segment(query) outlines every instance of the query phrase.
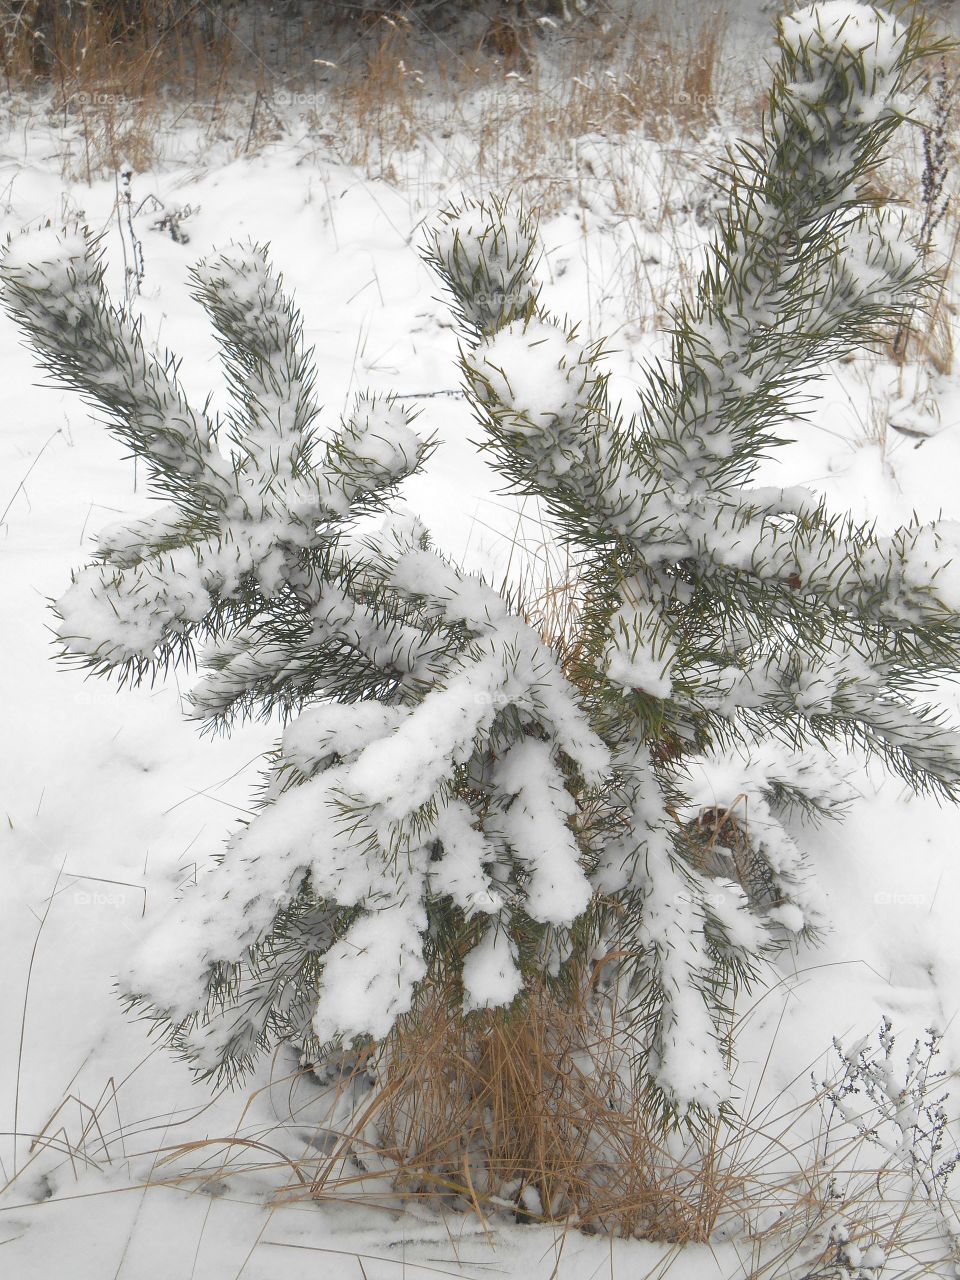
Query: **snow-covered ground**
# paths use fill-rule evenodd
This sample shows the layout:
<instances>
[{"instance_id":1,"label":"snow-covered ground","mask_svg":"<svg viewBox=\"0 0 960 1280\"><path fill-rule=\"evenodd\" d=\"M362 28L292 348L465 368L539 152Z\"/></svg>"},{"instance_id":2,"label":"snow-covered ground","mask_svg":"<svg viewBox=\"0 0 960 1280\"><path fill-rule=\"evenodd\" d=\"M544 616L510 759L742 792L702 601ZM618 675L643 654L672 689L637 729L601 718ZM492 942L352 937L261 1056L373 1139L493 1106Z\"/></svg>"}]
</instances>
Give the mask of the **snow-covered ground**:
<instances>
[{"instance_id":1,"label":"snow-covered ground","mask_svg":"<svg viewBox=\"0 0 960 1280\"><path fill-rule=\"evenodd\" d=\"M147 1027L125 1016L113 992L114 974L137 937L214 854L246 807L261 755L275 740L277 726L247 725L228 740L203 740L181 714L177 681L122 691L52 663L47 605L85 560L92 534L123 514L147 509L142 476L74 396L44 387L9 318L0 317L5 422L0 433L0 868L0 1046L0 1275L34 1280L56 1275L72 1280L286 1280L301 1276L490 1275L576 1278L674 1275L689 1280L750 1274L735 1244L686 1247L615 1241L537 1226L512 1226L367 1204L270 1201L311 1148L313 1093L288 1083L294 1062L279 1057L247 1091L215 1096L147 1037ZM135 204L152 193L167 206L192 206L186 245L151 227L149 207L135 219L146 265L139 307L147 335L183 357L182 380L195 399L224 396L212 336L188 292L187 267L230 239L269 242L317 348L320 400L335 419L361 387L415 397L442 442L423 475L404 486L403 498L459 562L500 577L518 530L533 554L541 534L533 513L502 497L470 442L475 430L457 388L455 332L417 248L424 224L459 190L433 143L411 153L389 184L328 159L313 137L294 131L253 157L177 165L132 177ZM872 1034L886 1012L906 1043L933 1024L944 1032L944 1067L960 1068L960 969L958 815L842 758L860 797L843 823L803 835L834 922L821 947L794 955L740 1011L738 1089L755 1112L775 1098L783 1112L811 1097L810 1075L826 1071L832 1039ZM909 394L895 365L869 360L826 371L809 414L768 475L823 491L832 504L889 529L916 513L960 518L960 382L946 374L932 387L940 419L908 417ZM639 365L665 347L638 306L637 277L665 290L693 260L706 226L678 203L666 220L619 209L603 178L613 144L594 136L574 152L583 199L542 222L544 299L554 312L582 318L588 337L611 334L615 389L627 402ZM112 288L123 292L123 254L114 180L64 181L51 130L39 120L0 139L1 234L74 215L105 232ZM661 205L665 149L635 140L636 182L650 184L648 208ZM730 133L729 125L684 152L693 167ZM880 429L892 417L930 439ZM167 1163L172 1146L212 1141ZM209 1177L201 1192L188 1174L202 1165ZM956 715L960 697L946 687L943 700Z\"/></svg>"}]
</instances>

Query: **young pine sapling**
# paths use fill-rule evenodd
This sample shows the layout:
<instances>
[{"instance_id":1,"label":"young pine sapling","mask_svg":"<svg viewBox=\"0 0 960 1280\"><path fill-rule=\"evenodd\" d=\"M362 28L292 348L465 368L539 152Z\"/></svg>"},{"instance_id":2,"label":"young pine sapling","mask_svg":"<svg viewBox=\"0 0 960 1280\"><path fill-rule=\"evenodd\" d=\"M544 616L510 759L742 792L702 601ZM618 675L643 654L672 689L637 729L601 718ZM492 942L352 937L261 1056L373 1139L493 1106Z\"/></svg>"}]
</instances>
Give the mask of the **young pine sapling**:
<instances>
[{"instance_id":1,"label":"young pine sapling","mask_svg":"<svg viewBox=\"0 0 960 1280\"><path fill-rule=\"evenodd\" d=\"M174 1044L207 1074L236 1076L266 1047L286 1039L315 1061L330 1044L386 1036L425 980L459 977L465 1014L511 1004L531 978L576 979L600 972L644 1029L650 1099L671 1114L722 1107L731 1097L723 1009L766 957L819 924L816 888L782 818L791 806L830 813L843 797L817 749L840 740L878 755L912 786L955 798L960 788L960 738L922 697L960 661L960 530L950 523L912 524L886 537L829 510L809 489L755 487L756 465L778 445L796 395L825 363L870 344L921 298L928 279L901 217L870 206L863 187L900 123L925 49L919 30L864 5L831 0L785 17L761 137L727 157L728 197L694 296L676 306L670 359L647 370L630 416L609 402L601 350L540 304L533 219L502 202L465 203L443 214L424 252L450 293L462 333L460 368L492 462L516 493L533 496L584 567L572 639L548 645L515 599L456 567L413 516L389 515L375 531L357 521L383 509L431 451L400 402L366 394L336 427L322 423L299 316L262 248L232 248L199 264L192 279L220 342L232 403L222 420L186 401L173 357L152 355L136 322L109 302L97 240L42 232L12 244L1 265L5 301L46 368L87 398L146 467L162 506L150 517L110 528L56 607L65 654L95 672L137 681L198 657L203 673L188 697L196 719L224 730L240 716L282 714L286 728L267 771L257 813L147 939L122 979L130 998L162 1020Z\"/></svg>"}]
</instances>

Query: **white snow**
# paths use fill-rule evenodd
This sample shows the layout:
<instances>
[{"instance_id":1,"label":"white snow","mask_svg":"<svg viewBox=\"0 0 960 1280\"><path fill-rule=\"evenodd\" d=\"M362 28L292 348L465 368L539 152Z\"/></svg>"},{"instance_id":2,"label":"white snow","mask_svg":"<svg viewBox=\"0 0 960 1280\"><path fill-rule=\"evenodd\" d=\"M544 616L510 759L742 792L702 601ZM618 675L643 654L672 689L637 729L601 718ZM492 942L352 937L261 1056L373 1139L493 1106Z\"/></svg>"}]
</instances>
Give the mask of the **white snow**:
<instances>
[{"instance_id":1,"label":"white snow","mask_svg":"<svg viewBox=\"0 0 960 1280\"><path fill-rule=\"evenodd\" d=\"M551 757L551 750L547 744L528 738L511 747L497 763L494 774L498 786L514 800L507 810L491 819L491 824L511 842L519 858L531 868L531 880L527 890L527 910L533 919L553 924L572 924L587 906L591 896L590 885L580 865L578 844L566 821L574 812L575 806Z\"/></svg>"},{"instance_id":2,"label":"white snow","mask_svg":"<svg viewBox=\"0 0 960 1280\"><path fill-rule=\"evenodd\" d=\"M16 272L28 282L36 286L48 281L50 268L43 264L61 262L61 283L68 287L67 264L81 264L85 255L85 240L79 232L65 233L51 227L29 228L13 238L5 250L3 260L7 269Z\"/></svg>"},{"instance_id":3,"label":"white snow","mask_svg":"<svg viewBox=\"0 0 960 1280\"><path fill-rule=\"evenodd\" d=\"M193 1008L209 961L257 934L307 871L340 903L398 904L398 911L365 911L332 954L315 1026L378 1034L408 1002L424 962L418 887L427 882L480 922L485 933L464 964L467 1009L507 1003L519 989L507 908L495 874L506 833L521 841L539 919L561 923L587 894L558 780L560 750L599 783L611 762L553 676L548 653L508 623L495 592L419 550L401 556L393 584L435 599L437 615L464 623L477 642L476 665L455 675L426 715L389 705L313 705L291 724L243 724L231 740L198 738L172 682L118 690L52 664L46 599L61 599L61 634L82 634L134 656L148 651L157 634L110 589L112 571L132 569L140 539L169 520L145 495L144 479L75 398L44 388L7 317L1 318L6 427L0 437L1 576L0 683L6 733L0 734L0 952L3 956L0 1173L12 1183L0 1201L0 1260L12 1277L140 1280L295 1280L325 1267L368 1276L502 1273L533 1278L673 1273L679 1280L726 1280L743 1275L736 1242L677 1247L478 1220L468 1214L441 1221L411 1203L404 1217L346 1203L278 1204L277 1185L297 1180L288 1162L315 1158L314 1095L282 1054L239 1094L213 1097L117 1006L114 982L165 990L175 1013ZM404 475L427 428L439 432L442 448L403 494L454 559L498 582L517 553L509 545L517 520L470 444L470 414L459 399L426 400L416 433L385 396L453 387L456 343L411 243L448 184L432 151L409 188L364 179L306 140L205 170L182 164L132 180L201 206L189 248L150 234L142 314L148 350L158 336L184 357L181 378L193 404L227 405L206 317L189 299L188 264L246 236L271 244L319 353L323 412L348 416L359 383L378 395L354 446L380 475ZM888 1009L910 1038L934 1022L946 1028L944 1067L960 1066L957 814L866 769L856 751L798 761L770 742L751 767L722 751L691 766L688 812L729 808L759 834L787 898L765 914L790 936L814 916L827 930L819 949L797 938L787 958L736 1011L742 1025L735 1096L801 1106L834 1034L869 1035ZM898 569L880 605L902 621L960 606L960 523L929 527L940 511L960 522L960 394L950 373L939 386L943 430L920 447L892 436L883 450L862 438L872 396L898 384L898 370L870 364L869 385L847 366L825 371L807 422L757 481L757 507L800 515L813 493L889 531L918 513L916 535L904 546L884 543ZM641 363L663 352L662 339L633 326L621 269L634 242L657 251L652 278L669 286L676 261L699 243L692 218L662 228L617 214L597 181L591 207L545 218L540 235L550 263L543 294L554 315L590 315L590 334L622 329L610 367L626 403ZM555 728L554 752L532 738L499 763L515 804L485 823L441 794L431 837L444 844L438 860L415 843L389 874L342 832L332 798L337 788L407 813L436 792L426 761L460 759L468 733L511 706L528 715L503 658L511 652L538 675L537 709ZM659 884L648 900L645 940L652 949L710 909L740 943L755 941L755 925L732 878L671 878L661 795L636 795L639 843L611 839L593 882L603 892ZM54 230L17 234L60 208L61 192L106 234L107 272L119 292L113 182L65 183L47 135L37 132L26 164L7 131L2 229L15 233L4 266L25 274L65 256ZM534 436L558 476L577 460L575 423L587 393L576 345L548 325L532 358L509 331L477 357L517 397L519 432ZM247 490L226 514L235 542L215 563L216 584L175 551L162 581L142 575L170 627L201 613L210 593L248 566L274 584L288 567L262 557L277 532ZM665 1090L717 1100L730 1088L701 1007L680 994L706 959L694 943L667 956L676 994L659 1029L657 1069ZM880 103L900 28L861 4L819 3L783 23L793 46L861 59ZM698 526L697 492L685 533L666 554L681 554L692 536L714 537L718 562L830 575L822 546L798 564L769 531ZM608 669L628 687L670 697L673 655L628 612ZM803 763L811 792L849 811L845 822L816 829L772 814L764 789ZM855 673L803 662L791 674L796 707L812 715L862 695ZM261 756L280 739L287 760L311 778L243 829ZM708 671L722 714L744 707L770 673L728 666ZM336 622L376 656L384 642L373 621L329 596L318 602L317 628ZM334 474L323 505L303 494L303 521L346 511ZM157 1149L224 1137L233 1141L160 1166ZM893 740L915 730L901 707L885 706L879 728ZM227 855L235 891L223 901L213 861L234 831ZM143 1188L204 1161L209 1181ZM238 667L269 671L271 657L240 640ZM860 1242L860 1267L892 1269L879 1245ZM400 652L413 676L430 657L410 637ZM98 544L111 563L68 580ZM887 581L888 562L878 562L865 594ZM366 834L379 839L384 813L369 812ZM937 568L933 596L912 590ZM456 230L471 262L469 217ZM196 447L207 450L206 422L196 420ZM613 142L596 135L593 150L609 157ZM66 240L66 259L80 260L76 236ZM231 467L213 469L234 492Z\"/></svg>"},{"instance_id":4,"label":"white snow","mask_svg":"<svg viewBox=\"0 0 960 1280\"><path fill-rule=\"evenodd\" d=\"M579 343L571 342L558 327L535 320L528 323L515 322L498 331L492 339L484 344L475 366L477 373L489 383L495 399L509 405L514 415L509 426L519 433L535 433L547 442L551 427L564 427L582 412L589 383L589 372L583 361L583 350Z\"/></svg>"},{"instance_id":5,"label":"white snow","mask_svg":"<svg viewBox=\"0 0 960 1280\"><path fill-rule=\"evenodd\" d=\"M624 603L612 614L609 628L611 634L604 657L609 678L627 689L635 689L654 697L665 698L670 696L672 688L670 673L676 659L676 647L663 629L658 636L656 627L657 609L645 608L643 603L648 596L649 586L639 581L622 583L620 591Z\"/></svg>"},{"instance_id":6,"label":"white snow","mask_svg":"<svg viewBox=\"0 0 960 1280\"><path fill-rule=\"evenodd\" d=\"M427 923L418 886L425 873L426 852L397 879L395 890L380 897L381 910L360 917L326 955L323 984L313 1019L314 1030L322 1043L341 1035L348 1041L354 1036L371 1035L382 1039L390 1031L399 1015L409 1010L416 985L426 974L422 938Z\"/></svg>"},{"instance_id":7,"label":"white snow","mask_svg":"<svg viewBox=\"0 0 960 1280\"><path fill-rule=\"evenodd\" d=\"M857 0L825 0L800 9L782 18L780 22L782 37L787 45L798 53L808 51L817 57L829 58L841 53L863 59L867 85L872 93L894 71L902 51L906 28L883 9Z\"/></svg>"},{"instance_id":8,"label":"white snow","mask_svg":"<svg viewBox=\"0 0 960 1280\"><path fill-rule=\"evenodd\" d=\"M504 929L492 923L483 939L465 958L463 967L464 1011L508 1005L522 988L522 981L509 935Z\"/></svg>"}]
</instances>

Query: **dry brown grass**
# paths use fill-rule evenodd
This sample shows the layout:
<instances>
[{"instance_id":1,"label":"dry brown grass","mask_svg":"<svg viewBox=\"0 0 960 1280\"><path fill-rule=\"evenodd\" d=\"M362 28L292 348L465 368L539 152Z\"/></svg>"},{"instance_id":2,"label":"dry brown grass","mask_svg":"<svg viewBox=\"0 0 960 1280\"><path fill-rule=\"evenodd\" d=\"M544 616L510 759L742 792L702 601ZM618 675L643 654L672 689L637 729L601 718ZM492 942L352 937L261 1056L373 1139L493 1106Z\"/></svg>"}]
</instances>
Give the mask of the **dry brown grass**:
<instances>
[{"instance_id":1,"label":"dry brown grass","mask_svg":"<svg viewBox=\"0 0 960 1280\"><path fill-rule=\"evenodd\" d=\"M50 83L58 88L65 100L77 92L123 94L133 98L150 95L165 87L197 91L210 82L231 55L233 44L227 22L203 20L199 12L207 7L185 5L178 0L140 0L132 5L67 5L32 1L22 6L0 5L0 57L8 90Z\"/></svg>"},{"instance_id":2,"label":"dry brown grass","mask_svg":"<svg viewBox=\"0 0 960 1280\"><path fill-rule=\"evenodd\" d=\"M41 4L34 0L16 13L11 5L0 5L0 59L7 90L12 94L38 94L49 109L50 121L59 124L65 139L63 175L88 180L115 172L124 160L141 172L161 160L171 120L189 113L201 101L211 124L235 70L238 47L227 24L199 21L205 6L185 6L175 0L143 0L125 7L125 17L108 20L101 11L110 6Z\"/></svg>"},{"instance_id":3,"label":"dry brown grass","mask_svg":"<svg viewBox=\"0 0 960 1280\"><path fill-rule=\"evenodd\" d=\"M374 24L348 60L333 68L310 116L311 127L329 137L341 160L378 176L394 177L406 152L419 142L448 164L448 172L475 186L503 190L519 185L547 213L576 201L577 187L571 144L588 134L619 141L631 134L690 139L720 115L741 108L740 89L723 71L726 24L714 18L678 32L664 18L622 22L606 30L595 23L539 47L527 41L523 58L486 38L474 47L447 36L426 43L422 27L393 14ZM627 191L632 158L628 150L621 169L609 176L615 199L628 209L633 193Z\"/></svg>"},{"instance_id":4,"label":"dry brown grass","mask_svg":"<svg viewBox=\"0 0 960 1280\"><path fill-rule=\"evenodd\" d=\"M200 159L206 145L249 155L289 131L305 129L322 150L369 175L409 185L411 166L445 184L503 190L520 186L548 214L583 199L582 181L605 184L616 208L629 215L649 203L649 181L638 177L637 137L692 141L720 114L727 116L741 108L740 89L725 72L724 23L714 18L682 31L663 19L573 24L541 42L523 32L523 57L499 47L504 43L445 28L437 33L400 12L378 15L359 31L332 24L306 6L296 20L254 6L209 10L167 0L137 0L123 25L104 23L91 6L52 6L45 22L37 23L38 0L33 0L18 17L0 0L0 61L8 90L43 93L62 132L64 175L89 181L113 173L124 159L141 172L164 160L179 121L191 126ZM582 173L574 142L585 135L603 136L623 158L602 174ZM410 195L422 203L428 178Z\"/></svg>"},{"instance_id":5,"label":"dry brown grass","mask_svg":"<svg viewBox=\"0 0 960 1280\"><path fill-rule=\"evenodd\" d=\"M811 1280L856 1273L841 1265L848 1246L883 1249L890 1272L905 1280L946 1275L946 1241L930 1203L898 1164L838 1116L808 1084L814 1061L801 1067L782 1095L762 1107L744 1098L741 1114L690 1134L666 1133L643 1108L629 1068L635 1048L625 1022L601 1016L588 979L577 1007L538 988L522 1008L460 1018L447 998L427 994L384 1046L364 1053L334 1089L320 1095L310 1070L274 1080L248 1099L233 1133L171 1141L176 1128L209 1130L208 1102L186 1112L120 1121L124 1081L110 1080L94 1102L74 1092L53 1112L13 1181L43 1188L52 1176L56 1199L70 1196L69 1177L122 1165L142 1190L154 1185L192 1195L198 1188L259 1204L265 1181L276 1186L276 1204L323 1201L397 1213L416 1204L443 1214L474 1214L485 1227L515 1222L553 1222L558 1228L683 1244L736 1239L742 1280ZM765 1070L750 1082L759 1091ZM296 1093L306 1083L306 1104Z\"/></svg>"},{"instance_id":6,"label":"dry brown grass","mask_svg":"<svg viewBox=\"0 0 960 1280\"><path fill-rule=\"evenodd\" d=\"M376 176L391 176L391 165L395 154L407 151L435 131L438 123L424 90L423 48L409 19L400 16L384 16L369 29L348 64L334 69L336 73L326 93L318 95L311 122L334 138L340 159ZM457 93L459 68L450 69L451 54L441 45L430 62L428 73L432 87L442 94Z\"/></svg>"},{"instance_id":7,"label":"dry brown grass","mask_svg":"<svg viewBox=\"0 0 960 1280\"><path fill-rule=\"evenodd\" d=\"M602 1002L597 1003L588 987L583 1000L570 1003L539 986L512 1010L480 1011L465 1018L446 993L426 991L381 1050L375 1107L354 1139L361 1164L379 1170L395 1192L433 1204L489 1214L508 1209L520 1220L568 1221L581 1229L683 1242L708 1240L722 1211L726 1213L746 1192L740 1172L722 1167L720 1127L709 1126L691 1142L671 1142L644 1107L630 1061L636 1047L629 1036L614 1034ZM336 1157L316 1165L311 1185L312 1196L340 1195L344 1188Z\"/></svg>"},{"instance_id":8,"label":"dry brown grass","mask_svg":"<svg viewBox=\"0 0 960 1280\"><path fill-rule=\"evenodd\" d=\"M950 375L954 372L956 319L957 313L956 278L958 261L960 257L960 215L954 207L947 222L948 237L946 251L933 266L938 281L925 308L915 311L906 319L890 345L890 352L901 366L914 362L921 363L941 377Z\"/></svg>"},{"instance_id":9,"label":"dry brown grass","mask_svg":"<svg viewBox=\"0 0 960 1280\"><path fill-rule=\"evenodd\" d=\"M781 1099L687 1133L664 1130L645 1107L632 1068L637 1049L626 1021L596 1000L588 980L580 1002L561 1001L541 986L514 1012L490 1011L463 1018L445 994L427 993L375 1055L363 1057L354 1074L377 1077L326 1155L298 1161L291 1180L289 1158L269 1162L283 1183L279 1199L363 1203L396 1209L415 1203L442 1213L474 1213L481 1221L552 1222L566 1229L682 1244L738 1238L744 1278L833 1275L843 1244L830 1230L842 1223L847 1241L863 1250L875 1245L899 1258L903 1277L942 1275L944 1243L936 1217L918 1187L904 1181L902 1168L829 1110L822 1092L797 1103ZM217 1178L249 1160L252 1152L227 1140ZM177 1182L196 1186L196 1174L185 1174ZM807 1066L792 1084L807 1080Z\"/></svg>"}]
</instances>

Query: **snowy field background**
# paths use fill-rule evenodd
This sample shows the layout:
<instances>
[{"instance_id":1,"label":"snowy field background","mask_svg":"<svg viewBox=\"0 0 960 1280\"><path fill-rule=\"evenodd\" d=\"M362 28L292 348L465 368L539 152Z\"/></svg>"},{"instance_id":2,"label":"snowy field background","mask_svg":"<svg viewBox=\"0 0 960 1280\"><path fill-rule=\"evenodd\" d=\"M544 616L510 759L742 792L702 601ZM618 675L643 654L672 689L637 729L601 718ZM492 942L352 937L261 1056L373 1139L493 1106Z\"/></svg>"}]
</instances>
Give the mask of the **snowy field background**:
<instances>
[{"instance_id":1,"label":"snowy field background","mask_svg":"<svg viewBox=\"0 0 960 1280\"><path fill-rule=\"evenodd\" d=\"M282 1164L310 1156L315 1094L281 1055L248 1089L213 1097L121 1011L113 990L114 972L136 939L207 863L247 806L261 753L275 741L276 725L243 726L230 740L203 740L181 714L177 682L123 691L53 664L46 600L62 593L99 528L148 507L142 476L75 397L45 387L6 315L0 318L4 422L0 437L0 865L0 1181L0 1276L81 1280L285 1280L303 1276L557 1276L571 1279L673 1275L689 1280L750 1274L735 1245L675 1247L592 1238L541 1226L507 1227L372 1203L269 1203L293 1172ZM148 337L180 354L187 394L224 404L213 339L188 292L187 267L231 240L267 241L304 315L307 338L317 349L320 401L334 421L361 387L417 398L441 444L423 475L404 485L402 497L455 559L498 580L518 562L510 543L519 536L534 556L542 534L536 513L500 496L470 442L472 422L457 389L455 331L417 250L424 227L448 199L477 192L448 163L457 139L411 148L386 182L339 163L294 119L287 133L252 156L195 155L182 137L184 159L132 177L135 204L152 193L167 206L192 206L186 245L153 228L148 209L135 219L146 262L139 308ZM906 1043L933 1024L944 1032L944 1067L960 1068L960 857L957 814L843 758L859 797L845 821L804 836L834 923L822 946L796 955L740 1011L738 1091L750 1110L803 1104L828 1066L831 1039L873 1034L885 1012ZM610 335L615 394L628 403L639 365L666 347L629 285L640 263L653 287L690 275L708 227L678 196L684 183L703 194L698 173L738 128L729 120L682 146L632 140L637 200L631 214L619 209L605 178L620 143L593 135L570 149L577 198L542 220L544 300L554 312L583 317L586 336ZM809 416L761 481L808 485L883 531L917 515L960 517L960 383L951 373L934 379L939 419L910 417L912 372L872 358L824 371ZM62 176L63 135L42 116L9 110L0 127L0 235L75 216L104 231L114 296L123 293L123 255L113 176L88 182ZM885 419L931 435L922 440L881 427ZM167 1163L172 1146L214 1141ZM668 171L678 197L662 217L665 184ZM203 1165L208 1179L202 1191L187 1173ZM215 1142L231 1135L250 1144L241 1151ZM960 697L949 687L943 699L956 715ZM956 209L941 234L954 235Z\"/></svg>"}]
</instances>

